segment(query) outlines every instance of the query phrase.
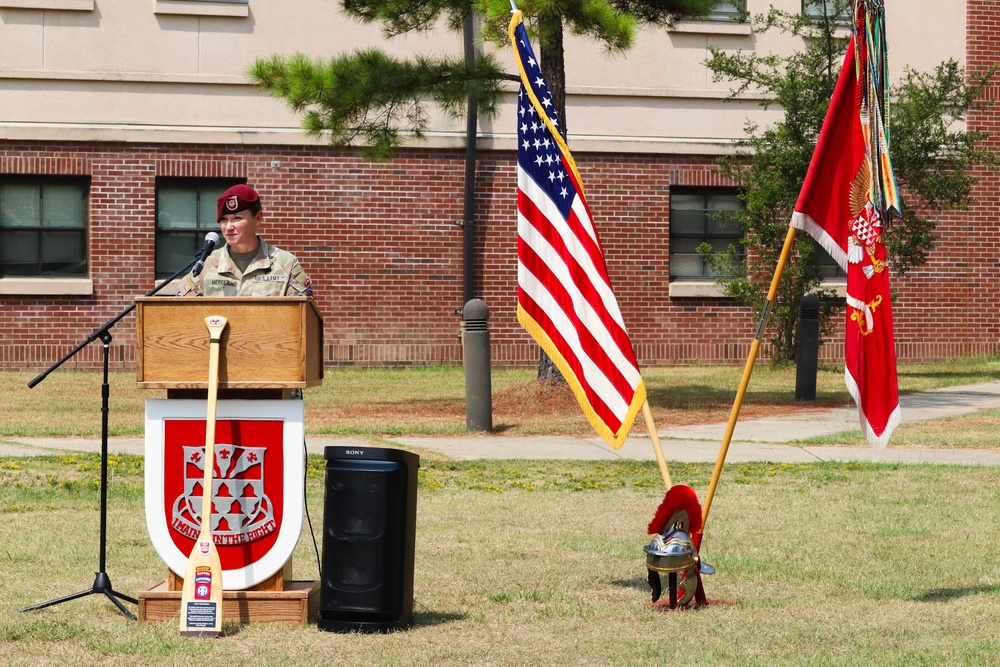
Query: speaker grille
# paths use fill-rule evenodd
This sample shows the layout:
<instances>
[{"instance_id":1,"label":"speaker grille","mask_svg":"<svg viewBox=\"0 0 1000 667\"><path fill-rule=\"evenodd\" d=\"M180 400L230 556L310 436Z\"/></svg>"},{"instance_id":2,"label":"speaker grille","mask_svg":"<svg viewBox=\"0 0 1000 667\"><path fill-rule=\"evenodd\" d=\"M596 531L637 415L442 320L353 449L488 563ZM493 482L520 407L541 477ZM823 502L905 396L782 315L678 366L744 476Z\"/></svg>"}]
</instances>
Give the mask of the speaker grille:
<instances>
[{"instance_id":1,"label":"speaker grille","mask_svg":"<svg viewBox=\"0 0 1000 667\"><path fill-rule=\"evenodd\" d=\"M401 450L369 449L365 451L384 458L388 452L400 452L400 460L369 460L355 456L342 458L330 457L331 451L339 448L327 448L326 495L324 504L323 577L320 600L320 626L326 620L336 621L337 626L325 629L364 629L366 624L400 627L411 623L417 456Z\"/></svg>"}]
</instances>

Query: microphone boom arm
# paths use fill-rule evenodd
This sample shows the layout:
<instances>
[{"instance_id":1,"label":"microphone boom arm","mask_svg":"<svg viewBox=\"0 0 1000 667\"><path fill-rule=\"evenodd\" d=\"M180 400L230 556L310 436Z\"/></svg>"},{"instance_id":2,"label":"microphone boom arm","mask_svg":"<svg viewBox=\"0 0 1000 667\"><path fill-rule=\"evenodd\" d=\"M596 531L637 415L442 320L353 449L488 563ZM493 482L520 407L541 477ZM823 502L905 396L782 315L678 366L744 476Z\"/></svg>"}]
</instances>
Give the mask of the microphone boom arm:
<instances>
[{"instance_id":1,"label":"microphone boom arm","mask_svg":"<svg viewBox=\"0 0 1000 667\"><path fill-rule=\"evenodd\" d=\"M62 358L42 373L31 380L28 384L28 388L33 388L43 381L47 376L89 344L99 339L103 340L110 339L110 328L137 307L134 303L92 333L82 342ZM153 296L169 283L188 272L197 260L191 260L186 266L164 280L144 296Z\"/></svg>"}]
</instances>

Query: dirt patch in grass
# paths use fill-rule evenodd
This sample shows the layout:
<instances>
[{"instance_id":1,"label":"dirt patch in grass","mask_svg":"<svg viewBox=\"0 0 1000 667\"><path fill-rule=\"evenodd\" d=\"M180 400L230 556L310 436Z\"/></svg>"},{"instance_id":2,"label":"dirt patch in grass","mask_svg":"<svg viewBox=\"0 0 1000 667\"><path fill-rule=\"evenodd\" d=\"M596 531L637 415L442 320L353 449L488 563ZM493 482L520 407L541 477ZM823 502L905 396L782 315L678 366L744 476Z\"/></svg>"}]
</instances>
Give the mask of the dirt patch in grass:
<instances>
[{"instance_id":1,"label":"dirt patch in grass","mask_svg":"<svg viewBox=\"0 0 1000 667\"><path fill-rule=\"evenodd\" d=\"M532 383L510 387L494 393L493 404L494 415L516 423L539 422L579 422L586 426L579 404L568 386L545 383ZM651 408L657 426L701 424L727 420L732 407L732 402L710 401L697 405L673 406L669 405ZM778 415L799 412L803 409L802 404L760 404L746 403L740 413L745 417ZM635 429L643 432L645 428L644 420L638 419Z\"/></svg>"},{"instance_id":2,"label":"dirt patch in grass","mask_svg":"<svg viewBox=\"0 0 1000 667\"><path fill-rule=\"evenodd\" d=\"M307 403L307 421L312 429L321 431L399 434L464 434L467 407L463 396L454 398L392 399L318 406ZM593 431L568 385L533 382L493 389L492 414L495 434L515 437L537 435L593 436ZM732 408L732 395L698 388L669 394L658 392L651 402L655 425L661 430L677 426L728 421ZM802 414L803 410L819 410L840 405L838 401L794 402L785 397L765 394L748 397L741 410L741 419L790 414ZM633 426L632 434L646 434L645 420L640 417Z\"/></svg>"}]
</instances>

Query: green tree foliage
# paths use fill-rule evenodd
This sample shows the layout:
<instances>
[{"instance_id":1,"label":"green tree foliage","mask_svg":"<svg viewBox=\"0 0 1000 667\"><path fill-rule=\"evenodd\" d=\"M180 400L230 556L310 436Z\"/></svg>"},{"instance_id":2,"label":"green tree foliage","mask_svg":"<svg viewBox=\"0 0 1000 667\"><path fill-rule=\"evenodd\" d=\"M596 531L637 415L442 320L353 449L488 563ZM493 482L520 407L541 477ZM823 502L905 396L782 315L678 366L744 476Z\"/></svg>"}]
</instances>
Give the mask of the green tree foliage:
<instances>
[{"instance_id":1,"label":"green tree foliage","mask_svg":"<svg viewBox=\"0 0 1000 667\"><path fill-rule=\"evenodd\" d=\"M934 216L945 210L966 210L972 202L971 190L976 183L975 168L980 165L995 169L1000 162L996 154L983 147L988 135L982 132L957 130L969 111L984 106L984 92L996 71L996 65L971 77L952 59L938 65L933 72L923 73L907 70L897 87L899 100L892 110L892 155L897 177L903 187L903 224L892 225L885 235L896 275L904 275L910 269L924 264L936 240Z\"/></svg>"},{"instance_id":2,"label":"green tree foliage","mask_svg":"<svg viewBox=\"0 0 1000 667\"><path fill-rule=\"evenodd\" d=\"M360 145L362 154L375 159L390 158L407 136L420 139L427 129L429 104L435 104L454 117L462 117L467 100L475 100L477 114L492 118L504 93L504 81L519 81L519 76L507 73L489 54L477 53L474 59L418 56L410 60L398 60L375 48L318 60L299 54L290 56L276 55L255 61L247 72L260 89L285 100L295 111L304 114L303 125L308 134L325 134L333 146ZM567 124L563 30L593 38L612 51L625 51L630 47L639 23L669 24L680 18L705 16L717 4L716 0L523 0L518 3L540 48L541 68L565 137ZM479 14L484 36L499 44L507 44L511 8L509 0L342 0L344 13L363 22L380 24L387 39L414 31L428 31L444 24L453 30L463 29L469 13ZM564 379L544 351L540 357L539 380L563 383Z\"/></svg>"},{"instance_id":3,"label":"green tree foliage","mask_svg":"<svg viewBox=\"0 0 1000 667\"><path fill-rule=\"evenodd\" d=\"M727 294L761 314L786 236L795 202L802 186L848 45L847 28L841 17L850 15L849 0L826 0L819 16L811 17L774 10L753 19L758 32L777 29L802 38L804 47L788 57L754 53L729 53L713 48L706 63L716 79L733 81L732 99L750 90L764 93L763 107L781 107L784 119L764 129L749 121L736 153L719 159L722 171L737 184L745 208L731 215L745 234L741 245L716 254L707 245L700 248ZM906 72L890 111L891 153L902 194L903 218L894 220L886 234L890 262L896 276L924 263L934 244L935 213L968 206L976 179L971 168L977 164L996 165L996 156L980 147L985 135L954 128L979 101L992 70L968 83L962 69L952 61L941 64L932 75ZM831 290L821 288L824 279L820 263L827 255L807 234L799 233L795 238L770 315L773 361L794 360L799 305L804 294L817 293L821 298L821 331L828 335L843 304Z\"/></svg>"},{"instance_id":4,"label":"green tree foliage","mask_svg":"<svg viewBox=\"0 0 1000 667\"><path fill-rule=\"evenodd\" d=\"M333 146L345 146L360 142L363 155L375 159L388 158L402 142L404 133L422 139L428 121L428 106L431 100L453 117L462 117L470 92L478 100L481 113L493 115L503 93L501 83L504 77L493 57L484 56L467 63L461 58L432 58L416 57L411 61L396 59L377 49L367 49L316 61L300 53L289 56L274 55L256 61L249 70L250 75L260 88L285 100L292 109L303 114L302 126L307 133L326 136Z\"/></svg>"},{"instance_id":5,"label":"green tree foliage","mask_svg":"<svg viewBox=\"0 0 1000 667\"><path fill-rule=\"evenodd\" d=\"M459 56L417 56L403 61L374 48L332 56L327 59L314 59L301 54L272 56L255 61L247 72L260 89L285 100L296 112L303 114L303 127L308 133L325 135L334 146L358 145L368 158L389 158L408 136L420 139L427 129L430 105L435 105L456 118L464 115L469 97L476 100L478 115L494 117L507 81L518 78L505 70L491 54L477 53L471 63ZM703 16L717 3L713 0L660 0L643 2L636 0L523 0L519 5L529 22L533 37L539 41L543 73L565 129L565 75L562 46L563 25L573 33L595 38L613 52L629 49L639 22L668 23L685 16ZM345 14L362 22L380 24L387 39L410 32L437 29L443 24L453 30L461 30L470 11L481 17L484 36L505 45L510 14L510 0L342 0L341 5Z\"/></svg>"}]
</instances>

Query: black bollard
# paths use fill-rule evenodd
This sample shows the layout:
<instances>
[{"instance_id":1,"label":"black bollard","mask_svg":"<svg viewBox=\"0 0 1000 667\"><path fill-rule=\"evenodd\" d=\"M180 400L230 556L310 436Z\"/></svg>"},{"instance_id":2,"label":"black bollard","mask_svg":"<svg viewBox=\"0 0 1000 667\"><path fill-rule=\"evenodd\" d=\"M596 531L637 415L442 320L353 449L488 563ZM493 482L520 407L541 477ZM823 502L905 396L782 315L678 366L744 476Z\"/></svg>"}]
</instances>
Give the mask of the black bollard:
<instances>
[{"instance_id":1,"label":"black bollard","mask_svg":"<svg viewBox=\"0 0 1000 667\"><path fill-rule=\"evenodd\" d=\"M801 301L796 354L796 377L795 400L816 400L819 336L819 310L820 304L818 296L814 294L806 294Z\"/></svg>"},{"instance_id":2,"label":"black bollard","mask_svg":"<svg viewBox=\"0 0 1000 667\"><path fill-rule=\"evenodd\" d=\"M463 338L463 350L465 381L466 409L466 423L467 431L492 432L491 360L488 321L489 311L486 303L479 299L472 299L467 302L462 311L464 323Z\"/></svg>"}]
</instances>

